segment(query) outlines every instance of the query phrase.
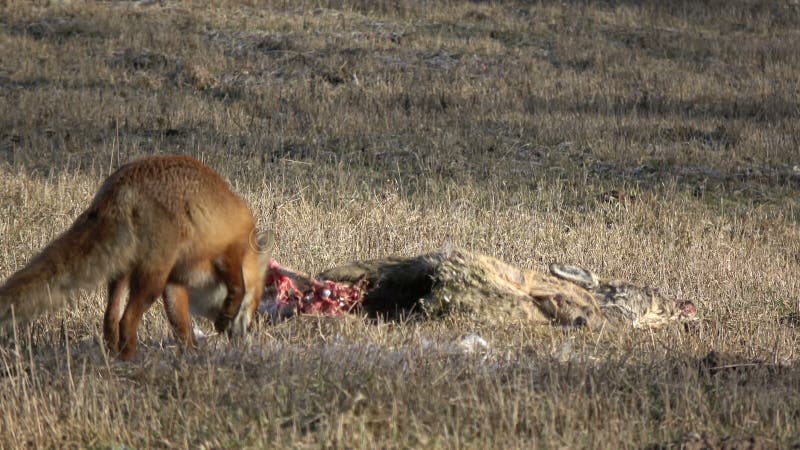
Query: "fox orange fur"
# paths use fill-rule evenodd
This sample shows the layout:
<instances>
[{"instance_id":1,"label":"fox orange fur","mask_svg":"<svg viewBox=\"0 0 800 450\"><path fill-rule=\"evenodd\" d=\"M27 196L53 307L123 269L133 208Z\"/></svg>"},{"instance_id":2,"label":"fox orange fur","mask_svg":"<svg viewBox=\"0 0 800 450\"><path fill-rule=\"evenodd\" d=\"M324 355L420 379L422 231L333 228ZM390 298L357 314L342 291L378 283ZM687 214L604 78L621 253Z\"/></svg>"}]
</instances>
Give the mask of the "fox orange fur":
<instances>
[{"instance_id":1,"label":"fox orange fur","mask_svg":"<svg viewBox=\"0 0 800 450\"><path fill-rule=\"evenodd\" d=\"M189 348L195 344L189 311L215 321L216 330L239 334L245 331L253 317L261 297L268 258L257 235L253 215L245 202L232 192L225 180L214 171L193 158L181 156L154 156L123 165L103 183L89 207L75 221L70 228L47 246L23 268L8 278L0 288L0 327L8 328L13 319L25 323L43 311L62 305L71 291L93 287L105 280L108 284L108 304L104 319L104 336L108 347L123 359L131 359L136 353L138 327L143 315L159 296L163 296L168 319L179 341ZM122 306L126 290L129 294L127 305Z\"/></svg>"}]
</instances>

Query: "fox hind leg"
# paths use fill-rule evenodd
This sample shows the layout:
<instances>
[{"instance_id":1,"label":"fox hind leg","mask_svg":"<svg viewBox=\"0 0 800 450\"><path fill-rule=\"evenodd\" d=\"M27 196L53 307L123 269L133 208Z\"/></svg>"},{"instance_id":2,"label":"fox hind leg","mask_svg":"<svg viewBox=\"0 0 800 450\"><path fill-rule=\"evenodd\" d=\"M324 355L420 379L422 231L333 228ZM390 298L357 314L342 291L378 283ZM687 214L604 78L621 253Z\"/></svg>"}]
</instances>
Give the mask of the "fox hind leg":
<instances>
[{"instance_id":1,"label":"fox hind leg","mask_svg":"<svg viewBox=\"0 0 800 450\"><path fill-rule=\"evenodd\" d=\"M143 316L156 300L164 291L169 270L163 270L147 272L136 270L130 278L130 297L119 324L119 340L120 360L130 360L135 356L137 348L137 331Z\"/></svg>"}]
</instances>

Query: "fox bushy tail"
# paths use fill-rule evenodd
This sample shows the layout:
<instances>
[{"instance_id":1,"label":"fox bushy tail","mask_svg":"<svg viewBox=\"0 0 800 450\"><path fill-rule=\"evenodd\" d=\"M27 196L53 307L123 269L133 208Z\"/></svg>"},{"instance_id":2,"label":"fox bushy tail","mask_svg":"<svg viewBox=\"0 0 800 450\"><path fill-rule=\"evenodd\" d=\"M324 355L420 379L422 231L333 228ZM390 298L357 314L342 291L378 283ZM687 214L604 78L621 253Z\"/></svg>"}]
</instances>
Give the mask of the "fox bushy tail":
<instances>
[{"instance_id":1,"label":"fox bushy tail","mask_svg":"<svg viewBox=\"0 0 800 450\"><path fill-rule=\"evenodd\" d=\"M128 270L134 258L136 242L130 223L99 216L91 211L86 211L76 219L70 228L48 245L23 268L9 277L0 288L0 329L9 329L13 319L20 323L26 323L42 312L63 306L69 294L75 290L93 288L110 277Z\"/></svg>"}]
</instances>

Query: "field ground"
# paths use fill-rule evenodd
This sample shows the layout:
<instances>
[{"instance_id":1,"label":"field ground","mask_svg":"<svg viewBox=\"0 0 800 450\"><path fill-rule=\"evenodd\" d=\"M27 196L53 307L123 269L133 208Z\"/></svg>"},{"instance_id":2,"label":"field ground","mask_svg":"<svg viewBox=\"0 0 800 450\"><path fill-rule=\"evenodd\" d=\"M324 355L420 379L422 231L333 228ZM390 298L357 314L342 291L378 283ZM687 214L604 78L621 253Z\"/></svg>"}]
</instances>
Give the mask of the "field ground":
<instances>
[{"instance_id":1,"label":"field ground","mask_svg":"<svg viewBox=\"0 0 800 450\"><path fill-rule=\"evenodd\" d=\"M151 153L191 153L220 171L252 205L262 225L279 235L275 258L291 267L313 272L347 260L426 252L448 242L542 271L553 261L583 265L601 274L651 285L696 303L703 319L690 328L672 327L657 331L571 332L522 324L501 327L460 318L393 323L307 318L272 326L260 323L245 341L227 343L215 336L196 355L178 356L159 305L148 314L140 334L144 347L139 362L122 363L109 359L98 342L104 304L102 291L80 294L69 308L45 316L0 349L0 447L185 448L293 447L368 448L686 448L800 445L800 248L798 194L800 187L800 5L795 1L434 2L422 0L375 1L0 1L0 277L8 276L73 220L87 204L101 180L121 163ZM458 350L458 342L473 333L484 337L490 348L472 354Z\"/></svg>"}]
</instances>

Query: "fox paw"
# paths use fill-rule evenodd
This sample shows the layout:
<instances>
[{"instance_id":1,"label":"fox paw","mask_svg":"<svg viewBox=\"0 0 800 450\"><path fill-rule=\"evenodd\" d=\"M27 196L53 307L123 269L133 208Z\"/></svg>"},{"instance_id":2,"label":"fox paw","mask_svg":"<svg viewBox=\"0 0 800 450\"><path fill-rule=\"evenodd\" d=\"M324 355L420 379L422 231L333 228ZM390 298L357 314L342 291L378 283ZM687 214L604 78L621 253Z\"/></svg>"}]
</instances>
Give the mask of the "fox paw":
<instances>
[{"instance_id":1,"label":"fox paw","mask_svg":"<svg viewBox=\"0 0 800 450\"><path fill-rule=\"evenodd\" d=\"M229 326L233 318L225 315L221 313L216 319L214 324L215 326L215 330L220 333L226 330Z\"/></svg>"}]
</instances>

